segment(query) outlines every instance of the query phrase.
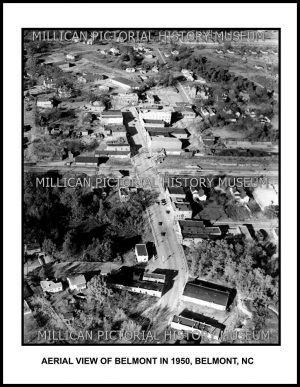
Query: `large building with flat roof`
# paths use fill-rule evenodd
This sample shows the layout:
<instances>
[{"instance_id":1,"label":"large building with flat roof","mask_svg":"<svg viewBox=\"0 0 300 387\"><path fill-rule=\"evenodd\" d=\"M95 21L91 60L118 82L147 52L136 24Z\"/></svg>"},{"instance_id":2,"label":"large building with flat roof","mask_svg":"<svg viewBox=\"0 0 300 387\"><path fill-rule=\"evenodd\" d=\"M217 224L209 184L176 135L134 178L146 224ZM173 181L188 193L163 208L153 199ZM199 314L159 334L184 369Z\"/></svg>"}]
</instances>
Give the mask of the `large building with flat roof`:
<instances>
[{"instance_id":1,"label":"large building with flat roof","mask_svg":"<svg viewBox=\"0 0 300 387\"><path fill-rule=\"evenodd\" d=\"M215 226L205 226L204 222L197 220L188 219L179 221L180 235L180 240L182 244L187 245L191 243L196 243L200 242L204 239L208 239L221 236L221 231L219 227Z\"/></svg>"},{"instance_id":2,"label":"large building with flat roof","mask_svg":"<svg viewBox=\"0 0 300 387\"><path fill-rule=\"evenodd\" d=\"M156 108L153 107L149 108L141 108L139 111L139 115L142 121L143 120L148 120L163 121L168 124L172 123L171 122L172 114L174 112L173 108L169 108L163 107L165 108L154 107Z\"/></svg>"},{"instance_id":3,"label":"large building with flat roof","mask_svg":"<svg viewBox=\"0 0 300 387\"><path fill-rule=\"evenodd\" d=\"M101 120L104 125L111 124L122 125L123 123L123 115L121 110L106 110L101 113Z\"/></svg>"}]
</instances>

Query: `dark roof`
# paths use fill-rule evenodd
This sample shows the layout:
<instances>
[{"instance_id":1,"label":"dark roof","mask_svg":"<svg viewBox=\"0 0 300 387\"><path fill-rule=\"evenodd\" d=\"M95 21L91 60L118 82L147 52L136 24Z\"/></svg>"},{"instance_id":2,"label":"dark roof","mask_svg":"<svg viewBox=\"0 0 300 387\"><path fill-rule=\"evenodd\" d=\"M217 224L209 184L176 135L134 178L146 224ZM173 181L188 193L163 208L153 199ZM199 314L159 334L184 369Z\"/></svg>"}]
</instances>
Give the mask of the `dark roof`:
<instances>
[{"instance_id":1,"label":"dark roof","mask_svg":"<svg viewBox=\"0 0 300 387\"><path fill-rule=\"evenodd\" d=\"M149 278L159 280L165 280L165 277L167 277L163 274L151 272L152 273L144 273L143 277L143 281L145 278Z\"/></svg>"},{"instance_id":2,"label":"dark roof","mask_svg":"<svg viewBox=\"0 0 300 387\"><path fill-rule=\"evenodd\" d=\"M98 157L87 157L79 156L75 158L75 162L86 163L97 163L99 162Z\"/></svg>"},{"instance_id":3,"label":"dark roof","mask_svg":"<svg viewBox=\"0 0 300 387\"><path fill-rule=\"evenodd\" d=\"M183 221L179 221L180 229L181 227L181 232L184 237L191 237L206 238L210 236L219 236L221 235L221 231L219 227L206 227L203 222L204 221L194 220L181 220Z\"/></svg>"},{"instance_id":4,"label":"dark roof","mask_svg":"<svg viewBox=\"0 0 300 387\"><path fill-rule=\"evenodd\" d=\"M108 111L104 111L100 114L103 116L109 117L112 116L122 116L122 114L121 110L106 110Z\"/></svg>"},{"instance_id":5,"label":"dark roof","mask_svg":"<svg viewBox=\"0 0 300 387\"><path fill-rule=\"evenodd\" d=\"M189 297L213 303L220 305L227 306L229 296L229 292L227 291L222 291L218 289L212 288L217 285L208 282L206 286L198 284L191 283L187 283L184 289L183 295Z\"/></svg>"},{"instance_id":6,"label":"dark roof","mask_svg":"<svg viewBox=\"0 0 300 387\"><path fill-rule=\"evenodd\" d=\"M167 189L168 188L170 194L185 194L185 192L183 188L184 187L169 187L168 185Z\"/></svg>"},{"instance_id":7,"label":"dark roof","mask_svg":"<svg viewBox=\"0 0 300 387\"><path fill-rule=\"evenodd\" d=\"M144 119L144 122L147 123L159 123L164 124L164 122L165 121L161 120L156 119L158 120L154 119Z\"/></svg>"},{"instance_id":8,"label":"dark roof","mask_svg":"<svg viewBox=\"0 0 300 387\"><path fill-rule=\"evenodd\" d=\"M175 129L171 129L171 133L173 134L174 133L180 133L187 134L187 133L186 129L182 128L173 128Z\"/></svg>"},{"instance_id":9,"label":"dark roof","mask_svg":"<svg viewBox=\"0 0 300 387\"><path fill-rule=\"evenodd\" d=\"M71 277L67 277L72 285L79 285L86 284L86 282L85 278L83 274L82 274L75 276Z\"/></svg>"},{"instance_id":10,"label":"dark roof","mask_svg":"<svg viewBox=\"0 0 300 387\"><path fill-rule=\"evenodd\" d=\"M145 244L136 244L135 248L136 247L137 254L143 256L148 255L147 249Z\"/></svg>"},{"instance_id":11,"label":"dark roof","mask_svg":"<svg viewBox=\"0 0 300 387\"><path fill-rule=\"evenodd\" d=\"M167 128L147 128L147 130L150 136L152 137L159 136L170 137L170 132L165 129Z\"/></svg>"}]
</instances>

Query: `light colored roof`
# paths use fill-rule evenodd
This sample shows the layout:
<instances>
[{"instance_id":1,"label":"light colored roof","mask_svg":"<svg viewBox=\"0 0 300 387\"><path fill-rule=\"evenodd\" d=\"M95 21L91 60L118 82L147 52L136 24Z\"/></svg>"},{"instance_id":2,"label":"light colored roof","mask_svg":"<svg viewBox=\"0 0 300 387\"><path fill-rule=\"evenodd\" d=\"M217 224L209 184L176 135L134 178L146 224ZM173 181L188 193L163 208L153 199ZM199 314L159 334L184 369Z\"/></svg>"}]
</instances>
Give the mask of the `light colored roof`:
<instances>
[{"instance_id":1,"label":"light colored roof","mask_svg":"<svg viewBox=\"0 0 300 387\"><path fill-rule=\"evenodd\" d=\"M44 280L45 281L41 281L40 284L43 290L48 291L46 290L56 289L57 287L61 287L62 285L62 283L60 282L56 283L52 281Z\"/></svg>"},{"instance_id":2,"label":"light colored roof","mask_svg":"<svg viewBox=\"0 0 300 387\"><path fill-rule=\"evenodd\" d=\"M68 281L69 281L70 285L78 285L85 284L86 282L85 278L83 274L80 274L80 275L72 277L67 277Z\"/></svg>"}]
</instances>

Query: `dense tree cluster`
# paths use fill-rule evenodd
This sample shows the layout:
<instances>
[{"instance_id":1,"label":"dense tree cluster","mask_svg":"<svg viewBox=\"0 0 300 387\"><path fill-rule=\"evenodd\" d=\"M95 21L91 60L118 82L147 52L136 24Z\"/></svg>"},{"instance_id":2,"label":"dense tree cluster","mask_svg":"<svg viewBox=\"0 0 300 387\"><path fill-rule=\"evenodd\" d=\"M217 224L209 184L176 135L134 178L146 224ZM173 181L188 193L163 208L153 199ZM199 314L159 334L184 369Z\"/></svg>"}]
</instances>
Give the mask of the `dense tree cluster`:
<instances>
[{"instance_id":1,"label":"dense tree cluster","mask_svg":"<svg viewBox=\"0 0 300 387\"><path fill-rule=\"evenodd\" d=\"M155 201L156 195L148 190L141 190L131 194L129 201L124 203L120 202L119 197L114 189L104 195L102 190L92 191L88 188L77 187L73 188L44 187L40 185L36 186L36 175L26 173L24 179L24 243L36 242L46 247L47 251L52 252L67 260L106 261L115 259L131 247L135 238L140 237L145 226L145 221L142 215L145 209ZM52 177L57 178L58 174L52 173Z\"/></svg>"},{"instance_id":2,"label":"dense tree cluster","mask_svg":"<svg viewBox=\"0 0 300 387\"><path fill-rule=\"evenodd\" d=\"M239 297L251 300L253 307L262 306L264 310L271 303L278 304L278 279L279 273L278 260L276 257L276 246L271 243L267 238L261 235L255 242L246 241L245 239L234 237L217 241L205 240L190 249L187 256L191 273L197 277L222 283L234 288L238 291ZM258 307L257 312L262 310Z\"/></svg>"}]
</instances>

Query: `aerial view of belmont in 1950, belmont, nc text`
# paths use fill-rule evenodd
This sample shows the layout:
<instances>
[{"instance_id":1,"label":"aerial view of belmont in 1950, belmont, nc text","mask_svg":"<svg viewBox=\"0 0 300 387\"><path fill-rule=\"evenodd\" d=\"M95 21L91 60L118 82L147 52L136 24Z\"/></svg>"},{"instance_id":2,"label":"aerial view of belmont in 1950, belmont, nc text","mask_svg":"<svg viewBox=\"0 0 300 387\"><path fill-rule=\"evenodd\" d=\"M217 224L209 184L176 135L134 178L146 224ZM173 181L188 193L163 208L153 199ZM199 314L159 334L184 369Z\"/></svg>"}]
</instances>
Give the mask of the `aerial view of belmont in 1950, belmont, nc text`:
<instances>
[{"instance_id":1,"label":"aerial view of belmont in 1950, belmont, nc text","mask_svg":"<svg viewBox=\"0 0 300 387\"><path fill-rule=\"evenodd\" d=\"M280 30L181 29L106 29L22 29L23 69L22 79L23 115L22 132L23 150L22 270L23 296L22 323L23 345L280 345L280 339L279 170L280 144Z\"/></svg>"}]
</instances>

